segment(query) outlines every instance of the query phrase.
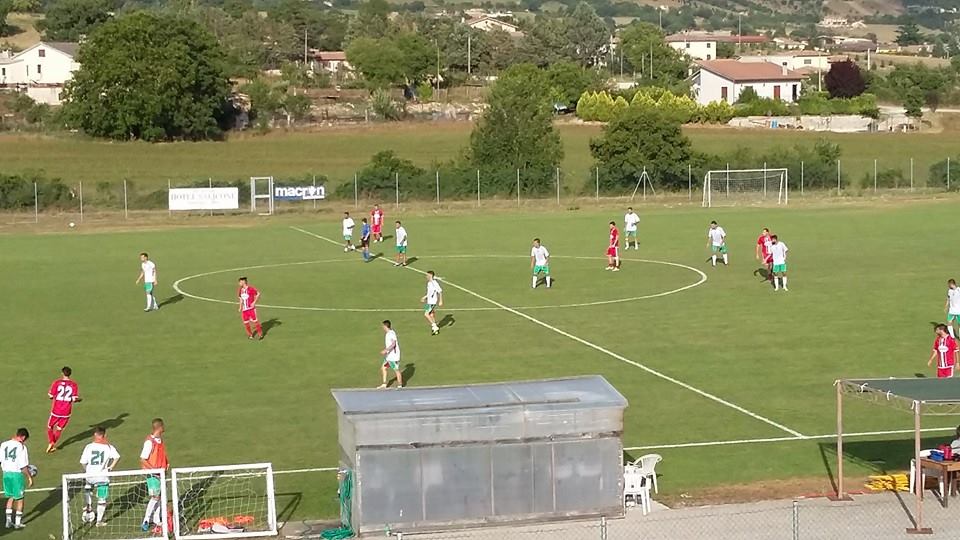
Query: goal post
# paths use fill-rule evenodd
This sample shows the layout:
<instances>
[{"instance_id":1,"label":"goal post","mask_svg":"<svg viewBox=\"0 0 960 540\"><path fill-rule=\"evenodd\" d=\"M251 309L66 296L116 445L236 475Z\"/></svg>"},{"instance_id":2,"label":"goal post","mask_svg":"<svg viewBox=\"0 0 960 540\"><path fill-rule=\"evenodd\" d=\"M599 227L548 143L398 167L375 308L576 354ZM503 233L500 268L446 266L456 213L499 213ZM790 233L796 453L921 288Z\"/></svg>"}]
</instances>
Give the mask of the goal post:
<instances>
[{"instance_id":1,"label":"goal post","mask_svg":"<svg viewBox=\"0 0 960 540\"><path fill-rule=\"evenodd\" d=\"M750 204L760 202L772 202L775 196L777 204L788 204L789 198L789 171L785 168L764 168L760 169L724 169L707 171L704 177L702 206L707 208L722 205Z\"/></svg>"},{"instance_id":2,"label":"goal post","mask_svg":"<svg viewBox=\"0 0 960 540\"><path fill-rule=\"evenodd\" d=\"M272 464L267 463L201 467L175 468L171 470L171 483L174 537L178 540L189 540L211 538L238 538L272 536L278 534L278 529Z\"/></svg>"},{"instance_id":3,"label":"goal post","mask_svg":"<svg viewBox=\"0 0 960 540\"><path fill-rule=\"evenodd\" d=\"M62 498L63 540L141 540L167 536L169 529L166 472L160 469L150 470L131 470L89 474L85 473L67 474L62 475ZM151 498L148 492L148 478L155 478L154 485L159 484L159 512L155 507L147 508ZM148 512L152 515L160 515L159 524L151 524L146 532L142 530L142 524ZM97 508L103 503L103 508Z\"/></svg>"}]
</instances>

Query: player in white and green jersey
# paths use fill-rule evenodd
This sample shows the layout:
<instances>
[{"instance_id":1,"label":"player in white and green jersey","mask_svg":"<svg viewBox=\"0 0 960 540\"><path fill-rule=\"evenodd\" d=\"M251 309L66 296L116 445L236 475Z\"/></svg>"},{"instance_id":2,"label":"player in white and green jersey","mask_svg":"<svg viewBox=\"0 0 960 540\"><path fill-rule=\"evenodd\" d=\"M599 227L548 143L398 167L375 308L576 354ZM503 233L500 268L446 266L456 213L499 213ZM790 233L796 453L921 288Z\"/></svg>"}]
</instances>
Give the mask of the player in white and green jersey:
<instances>
[{"instance_id":1,"label":"player in white and green jersey","mask_svg":"<svg viewBox=\"0 0 960 540\"><path fill-rule=\"evenodd\" d=\"M787 262L786 264L787 253L789 250L785 243L779 241L777 235L771 235L770 239L771 241L770 252L772 256L772 271L774 275L774 291L779 290L788 291L787 284Z\"/></svg>"},{"instance_id":2,"label":"player in white and green jersey","mask_svg":"<svg viewBox=\"0 0 960 540\"><path fill-rule=\"evenodd\" d=\"M954 279L949 279L946 303L944 308L947 313L947 318L946 325L950 336L956 338L954 324L960 324L960 289Z\"/></svg>"},{"instance_id":3,"label":"player in white and green jersey","mask_svg":"<svg viewBox=\"0 0 960 540\"><path fill-rule=\"evenodd\" d=\"M0 468L2 468L2 477L3 491L6 498L6 528L24 529L23 519L24 495L27 487L32 487L33 481L30 469L29 456L25 443L29 436L27 428L19 428L14 436L0 445Z\"/></svg>"},{"instance_id":4,"label":"player in white and green jersey","mask_svg":"<svg viewBox=\"0 0 960 540\"><path fill-rule=\"evenodd\" d=\"M79 462L85 469L87 476L84 488L84 501L83 522L88 523L96 520L96 526L102 526L106 524L104 519L109 491L109 476L103 474L112 470L121 458L118 452L107 440L105 435L106 428L99 426L94 429L93 441L84 448ZM95 515L93 509L93 500L95 494L97 502Z\"/></svg>"},{"instance_id":5,"label":"player in white and green jersey","mask_svg":"<svg viewBox=\"0 0 960 540\"><path fill-rule=\"evenodd\" d=\"M550 273L549 259L550 255L546 247L542 245L539 238L533 239L533 246L531 250L532 287L533 289L538 286L539 276L541 273L545 274L545 280L547 288L551 288L552 280Z\"/></svg>"},{"instance_id":6,"label":"player in white and green jersey","mask_svg":"<svg viewBox=\"0 0 960 540\"><path fill-rule=\"evenodd\" d=\"M712 253L711 258L713 267L716 267L718 255L721 255L724 265L728 265L728 256L727 247L725 243L726 234L723 228L715 221L711 221L707 234L708 240L708 245L711 249Z\"/></svg>"}]
</instances>

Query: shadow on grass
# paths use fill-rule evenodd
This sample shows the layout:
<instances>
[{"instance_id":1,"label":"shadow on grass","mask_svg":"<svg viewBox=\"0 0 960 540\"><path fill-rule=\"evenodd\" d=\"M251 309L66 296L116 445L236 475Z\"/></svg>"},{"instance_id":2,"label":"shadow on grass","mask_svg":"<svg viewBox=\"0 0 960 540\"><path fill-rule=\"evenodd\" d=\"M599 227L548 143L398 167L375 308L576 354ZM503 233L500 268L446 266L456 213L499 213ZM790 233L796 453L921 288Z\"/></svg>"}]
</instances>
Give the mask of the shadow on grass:
<instances>
[{"instance_id":1,"label":"shadow on grass","mask_svg":"<svg viewBox=\"0 0 960 540\"><path fill-rule=\"evenodd\" d=\"M262 324L262 328L264 337L268 335L272 329L280 326L283 324L281 320L276 318L273 318L266 321Z\"/></svg>"},{"instance_id":2,"label":"shadow on grass","mask_svg":"<svg viewBox=\"0 0 960 540\"><path fill-rule=\"evenodd\" d=\"M64 441L57 447L59 451L75 443L87 440L92 437L95 429L99 426L105 427L108 431L118 427L124 423L125 418L129 416L129 413L122 413L113 418L107 419L100 422L89 425L87 430L77 434L73 435Z\"/></svg>"},{"instance_id":3,"label":"shadow on grass","mask_svg":"<svg viewBox=\"0 0 960 540\"><path fill-rule=\"evenodd\" d=\"M162 308L171 305L181 302L185 297L181 294L176 294L176 295L169 297L158 303L158 307Z\"/></svg>"},{"instance_id":4,"label":"shadow on grass","mask_svg":"<svg viewBox=\"0 0 960 540\"><path fill-rule=\"evenodd\" d=\"M453 315L447 313L438 323L438 327L442 328L453 325L457 322Z\"/></svg>"},{"instance_id":5,"label":"shadow on grass","mask_svg":"<svg viewBox=\"0 0 960 540\"><path fill-rule=\"evenodd\" d=\"M416 371L416 367L414 363L410 363L405 365L401 372L402 377L404 382L404 386L408 386L413 379L415 375Z\"/></svg>"}]
</instances>

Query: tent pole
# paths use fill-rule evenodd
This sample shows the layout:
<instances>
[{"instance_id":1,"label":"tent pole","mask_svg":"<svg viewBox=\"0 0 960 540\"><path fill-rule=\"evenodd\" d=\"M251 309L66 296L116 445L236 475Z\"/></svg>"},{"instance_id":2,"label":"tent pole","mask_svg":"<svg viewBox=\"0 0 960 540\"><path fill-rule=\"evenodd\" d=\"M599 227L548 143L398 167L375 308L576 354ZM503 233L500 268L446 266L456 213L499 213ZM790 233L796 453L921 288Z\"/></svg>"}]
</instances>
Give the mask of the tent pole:
<instances>
[{"instance_id":1,"label":"tent pole","mask_svg":"<svg viewBox=\"0 0 960 540\"><path fill-rule=\"evenodd\" d=\"M851 497L845 494L844 485L843 458L843 419L842 409L843 397L841 381L836 381L836 394L837 434L837 493L832 497L827 497L831 500L836 501L852 501Z\"/></svg>"},{"instance_id":2,"label":"tent pole","mask_svg":"<svg viewBox=\"0 0 960 540\"><path fill-rule=\"evenodd\" d=\"M932 534L932 529L923 527L923 506L922 497L924 486L920 454L921 448L921 404L918 400L913 402L914 414L914 427L915 443L914 447L915 453L915 494L916 504L915 527L906 529L907 534ZM948 494L943 496L949 496L949 490Z\"/></svg>"}]
</instances>

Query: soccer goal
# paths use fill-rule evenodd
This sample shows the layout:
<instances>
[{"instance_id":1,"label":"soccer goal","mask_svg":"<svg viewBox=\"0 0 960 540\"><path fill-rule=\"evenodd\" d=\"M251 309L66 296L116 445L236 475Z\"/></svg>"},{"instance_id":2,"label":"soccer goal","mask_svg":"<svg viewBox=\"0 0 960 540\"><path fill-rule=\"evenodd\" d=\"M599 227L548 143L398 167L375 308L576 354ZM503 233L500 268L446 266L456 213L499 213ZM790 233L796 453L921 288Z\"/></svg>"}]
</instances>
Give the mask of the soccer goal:
<instances>
[{"instance_id":1,"label":"soccer goal","mask_svg":"<svg viewBox=\"0 0 960 540\"><path fill-rule=\"evenodd\" d=\"M759 202L771 202L776 198L777 204L788 204L788 168L764 168L762 169L739 169L709 170L704 177L702 207L709 207L724 205L749 204Z\"/></svg>"},{"instance_id":2,"label":"soccer goal","mask_svg":"<svg viewBox=\"0 0 960 540\"><path fill-rule=\"evenodd\" d=\"M203 539L212 537L221 538L238 538L276 535L278 531L272 465L268 463L185 468L176 468L171 471L172 484L173 528L175 538L179 540Z\"/></svg>"},{"instance_id":3,"label":"soccer goal","mask_svg":"<svg viewBox=\"0 0 960 540\"><path fill-rule=\"evenodd\" d=\"M84 473L62 475L62 512L64 540L137 540L167 536L169 524L167 517L167 488L165 471L159 469L149 470L114 471L89 475ZM160 494L158 502L152 503L148 490L148 478L153 486L159 486ZM147 531L141 530L146 515L151 515L150 522L160 521L159 525L151 522Z\"/></svg>"}]
</instances>

